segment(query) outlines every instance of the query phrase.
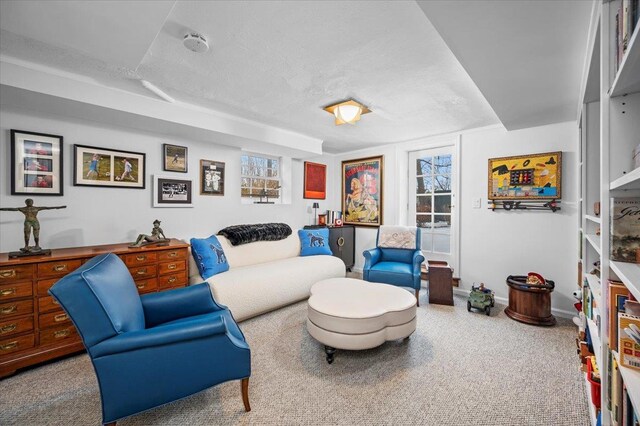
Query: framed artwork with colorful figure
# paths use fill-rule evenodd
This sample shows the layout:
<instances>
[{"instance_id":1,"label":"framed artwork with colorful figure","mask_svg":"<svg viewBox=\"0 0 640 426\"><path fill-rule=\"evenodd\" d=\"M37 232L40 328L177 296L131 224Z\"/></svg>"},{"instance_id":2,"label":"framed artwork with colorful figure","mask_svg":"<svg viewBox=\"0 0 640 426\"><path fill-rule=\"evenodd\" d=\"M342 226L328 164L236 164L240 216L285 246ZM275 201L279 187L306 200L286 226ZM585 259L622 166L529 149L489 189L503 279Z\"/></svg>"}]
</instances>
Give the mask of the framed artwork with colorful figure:
<instances>
[{"instance_id":1,"label":"framed artwork with colorful figure","mask_svg":"<svg viewBox=\"0 0 640 426\"><path fill-rule=\"evenodd\" d=\"M304 161L304 191L303 198L308 199L326 199L326 165L322 164Z\"/></svg>"},{"instance_id":2,"label":"framed artwork with colorful figure","mask_svg":"<svg viewBox=\"0 0 640 426\"><path fill-rule=\"evenodd\" d=\"M346 161L342 161L342 201L343 223L361 226L382 226L383 214L383 156L372 157Z\"/></svg>"},{"instance_id":3,"label":"framed artwork with colorful figure","mask_svg":"<svg viewBox=\"0 0 640 426\"><path fill-rule=\"evenodd\" d=\"M23 131L11 129L11 195L63 195L62 148L63 136Z\"/></svg>"},{"instance_id":4,"label":"framed artwork with colorful figure","mask_svg":"<svg viewBox=\"0 0 640 426\"><path fill-rule=\"evenodd\" d=\"M536 154L509 157L493 158L488 160L488 200L538 200L561 199L561 191L562 152L549 152Z\"/></svg>"}]
</instances>

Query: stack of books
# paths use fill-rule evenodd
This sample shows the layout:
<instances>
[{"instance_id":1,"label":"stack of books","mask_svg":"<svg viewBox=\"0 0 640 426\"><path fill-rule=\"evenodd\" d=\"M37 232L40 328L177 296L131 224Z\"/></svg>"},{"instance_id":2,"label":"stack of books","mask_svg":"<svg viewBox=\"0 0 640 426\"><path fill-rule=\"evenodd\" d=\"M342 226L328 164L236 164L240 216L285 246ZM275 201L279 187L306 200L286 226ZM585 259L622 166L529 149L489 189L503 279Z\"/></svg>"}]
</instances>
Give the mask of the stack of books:
<instances>
[{"instance_id":1,"label":"stack of books","mask_svg":"<svg viewBox=\"0 0 640 426\"><path fill-rule=\"evenodd\" d=\"M617 73L619 67L629 46L629 42L632 36L639 19L640 9L639 0L622 0L621 6L616 15L616 31L615 72Z\"/></svg>"}]
</instances>

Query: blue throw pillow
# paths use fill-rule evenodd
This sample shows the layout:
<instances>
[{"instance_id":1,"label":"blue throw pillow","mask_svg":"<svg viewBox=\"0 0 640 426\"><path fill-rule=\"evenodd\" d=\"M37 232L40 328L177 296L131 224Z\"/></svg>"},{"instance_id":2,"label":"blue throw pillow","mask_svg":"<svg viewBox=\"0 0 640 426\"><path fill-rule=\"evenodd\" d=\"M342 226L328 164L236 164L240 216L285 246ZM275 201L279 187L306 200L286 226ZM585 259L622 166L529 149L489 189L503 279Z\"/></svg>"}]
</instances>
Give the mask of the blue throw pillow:
<instances>
[{"instance_id":1,"label":"blue throw pillow","mask_svg":"<svg viewBox=\"0 0 640 426\"><path fill-rule=\"evenodd\" d=\"M321 228L319 229L304 229L298 230L298 233L301 244L301 251L300 256L325 255L333 255L329 246L329 228Z\"/></svg>"},{"instance_id":2,"label":"blue throw pillow","mask_svg":"<svg viewBox=\"0 0 640 426\"><path fill-rule=\"evenodd\" d=\"M221 245L219 241L215 235L213 235L205 239L200 239L192 238L190 241L192 254L198 268L200 274L205 280L212 276L229 270L229 265Z\"/></svg>"}]
</instances>

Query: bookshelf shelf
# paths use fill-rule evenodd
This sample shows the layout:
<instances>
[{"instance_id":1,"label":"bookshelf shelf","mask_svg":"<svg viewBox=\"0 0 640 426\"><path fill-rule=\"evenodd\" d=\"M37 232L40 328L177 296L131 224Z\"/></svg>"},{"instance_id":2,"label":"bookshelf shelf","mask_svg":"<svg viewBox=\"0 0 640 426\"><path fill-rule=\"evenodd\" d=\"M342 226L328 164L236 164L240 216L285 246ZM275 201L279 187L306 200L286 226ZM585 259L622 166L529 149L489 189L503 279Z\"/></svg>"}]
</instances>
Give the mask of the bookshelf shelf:
<instances>
[{"instance_id":1,"label":"bookshelf shelf","mask_svg":"<svg viewBox=\"0 0 640 426\"><path fill-rule=\"evenodd\" d=\"M630 291L636 299L640 300L640 264L622 262L614 261L610 261L610 267L612 270Z\"/></svg>"},{"instance_id":2,"label":"bookshelf shelf","mask_svg":"<svg viewBox=\"0 0 640 426\"><path fill-rule=\"evenodd\" d=\"M601 222L601 218L599 217L594 216L590 215L585 215L585 218L590 221L595 223L600 224Z\"/></svg>"},{"instance_id":3,"label":"bookshelf shelf","mask_svg":"<svg viewBox=\"0 0 640 426\"><path fill-rule=\"evenodd\" d=\"M600 245L599 238L598 236L589 234L585 234L586 239L596 251L600 256L601 254L601 249Z\"/></svg>"},{"instance_id":4,"label":"bookshelf shelf","mask_svg":"<svg viewBox=\"0 0 640 426\"><path fill-rule=\"evenodd\" d=\"M598 328L594 321L590 319L587 319L588 326L594 351L595 359L596 357L596 362L599 368L602 368L603 364L601 361L601 341Z\"/></svg>"},{"instance_id":5,"label":"bookshelf shelf","mask_svg":"<svg viewBox=\"0 0 640 426\"><path fill-rule=\"evenodd\" d=\"M629 190L640 189L640 167L632 171L613 181L610 185L610 190Z\"/></svg>"},{"instance_id":6,"label":"bookshelf shelf","mask_svg":"<svg viewBox=\"0 0 640 426\"><path fill-rule=\"evenodd\" d=\"M596 275L590 274L584 274L587 280L590 288L593 295L596 300L598 306L601 306L602 294L600 279Z\"/></svg>"},{"instance_id":7,"label":"bookshelf shelf","mask_svg":"<svg viewBox=\"0 0 640 426\"><path fill-rule=\"evenodd\" d=\"M627 50L609 92L610 97L614 97L630 93L640 92L640 43L639 39L640 25L637 25L629 42Z\"/></svg>"},{"instance_id":8,"label":"bookshelf shelf","mask_svg":"<svg viewBox=\"0 0 640 426\"><path fill-rule=\"evenodd\" d=\"M627 367L620 365L619 359L619 355L616 351L612 351L615 358L618 363L620 372L628 393L629 397L636 412L640 410L640 371Z\"/></svg>"}]
</instances>

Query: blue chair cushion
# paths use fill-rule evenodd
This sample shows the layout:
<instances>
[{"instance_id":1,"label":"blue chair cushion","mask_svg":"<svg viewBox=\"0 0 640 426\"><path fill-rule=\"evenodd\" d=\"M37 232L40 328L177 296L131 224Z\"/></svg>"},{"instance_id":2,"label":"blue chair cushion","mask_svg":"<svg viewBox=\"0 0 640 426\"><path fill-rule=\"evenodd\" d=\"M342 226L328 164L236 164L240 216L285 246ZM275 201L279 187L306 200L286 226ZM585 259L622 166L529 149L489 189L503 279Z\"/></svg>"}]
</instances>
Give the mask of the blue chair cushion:
<instances>
[{"instance_id":1,"label":"blue chair cushion","mask_svg":"<svg viewBox=\"0 0 640 426\"><path fill-rule=\"evenodd\" d=\"M300 256L327 255L333 255L329 246L329 228L322 228L318 229L305 229L297 230L301 245L301 249Z\"/></svg>"},{"instance_id":2,"label":"blue chair cushion","mask_svg":"<svg viewBox=\"0 0 640 426\"><path fill-rule=\"evenodd\" d=\"M205 280L219 273L224 272L229 270L229 265L221 245L218 239L214 234L208 238L204 239L200 239L192 238L190 241L192 255L195 261L201 276Z\"/></svg>"},{"instance_id":3,"label":"blue chair cushion","mask_svg":"<svg viewBox=\"0 0 640 426\"><path fill-rule=\"evenodd\" d=\"M387 262L383 261L372 266L368 272L368 280L372 282L378 282L401 286L414 287L414 278L411 264L407 264L394 262Z\"/></svg>"},{"instance_id":4,"label":"blue chair cushion","mask_svg":"<svg viewBox=\"0 0 640 426\"><path fill-rule=\"evenodd\" d=\"M382 261L372 266L370 270L373 271L377 271L389 273L404 274L413 275L413 265L408 263L390 262L386 261Z\"/></svg>"}]
</instances>

